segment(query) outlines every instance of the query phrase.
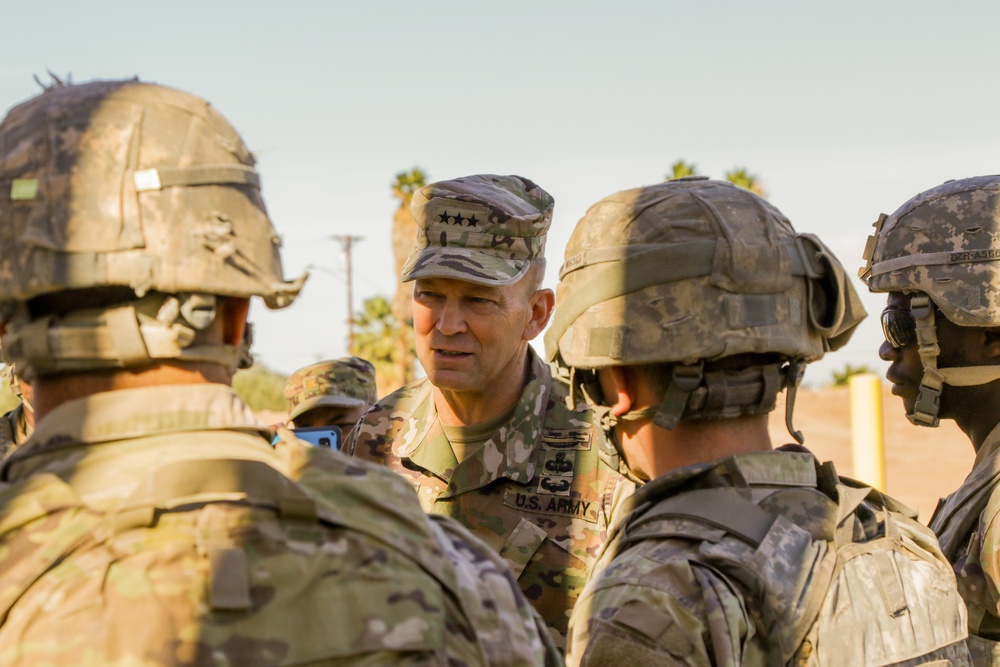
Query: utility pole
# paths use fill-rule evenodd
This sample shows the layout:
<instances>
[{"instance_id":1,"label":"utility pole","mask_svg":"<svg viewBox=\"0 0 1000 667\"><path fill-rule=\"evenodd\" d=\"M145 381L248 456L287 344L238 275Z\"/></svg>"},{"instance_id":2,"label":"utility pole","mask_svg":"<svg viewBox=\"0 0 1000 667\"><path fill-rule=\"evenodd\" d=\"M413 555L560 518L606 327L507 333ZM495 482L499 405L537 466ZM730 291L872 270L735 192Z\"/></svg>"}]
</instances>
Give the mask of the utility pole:
<instances>
[{"instance_id":1,"label":"utility pole","mask_svg":"<svg viewBox=\"0 0 1000 667\"><path fill-rule=\"evenodd\" d=\"M354 242L363 240L363 237L347 234L342 235L332 235L331 238L341 242L344 252L346 267L346 281L347 297L348 317L347 321L348 331L348 353L351 354L353 350L354 335L353 332L353 298L352 275L352 246Z\"/></svg>"}]
</instances>

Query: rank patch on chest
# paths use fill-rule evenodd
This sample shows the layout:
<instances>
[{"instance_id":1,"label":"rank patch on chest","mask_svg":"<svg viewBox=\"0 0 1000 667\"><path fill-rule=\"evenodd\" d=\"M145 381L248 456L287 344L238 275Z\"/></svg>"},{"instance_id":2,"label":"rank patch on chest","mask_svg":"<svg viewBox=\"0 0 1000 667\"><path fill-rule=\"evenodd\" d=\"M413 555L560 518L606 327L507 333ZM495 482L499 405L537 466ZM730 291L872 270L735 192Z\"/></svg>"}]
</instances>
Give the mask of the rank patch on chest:
<instances>
[{"instance_id":1,"label":"rank patch on chest","mask_svg":"<svg viewBox=\"0 0 1000 667\"><path fill-rule=\"evenodd\" d=\"M543 428L541 435L541 442L543 449L568 451L575 450L589 450L592 445L592 430L588 428L563 429L555 428Z\"/></svg>"},{"instance_id":2,"label":"rank patch on chest","mask_svg":"<svg viewBox=\"0 0 1000 667\"><path fill-rule=\"evenodd\" d=\"M559 515L584 520L591 523L598 523L599 501L567 496L560 496L513 489L507 489L504 496L504 505L522 511L542 514Z\"/></svg>"}]
</instances>

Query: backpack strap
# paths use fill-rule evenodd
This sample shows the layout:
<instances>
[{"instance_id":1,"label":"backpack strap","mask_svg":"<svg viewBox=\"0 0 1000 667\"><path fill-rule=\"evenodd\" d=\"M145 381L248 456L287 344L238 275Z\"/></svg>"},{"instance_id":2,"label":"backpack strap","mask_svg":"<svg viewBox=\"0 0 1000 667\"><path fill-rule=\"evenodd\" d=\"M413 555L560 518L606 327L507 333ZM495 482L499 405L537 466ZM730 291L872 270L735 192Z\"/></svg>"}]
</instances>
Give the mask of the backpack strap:
<instances>
[{"instance_id":1,"label":"backpack strap","mask_svg":"<svg viewBox=\"0 0 1000 667\"><path fill-rule=\"evenodd\" d=\"M677 518L694 520L722 530L742 540L755 548L761 544L775 521L775 517L736 492L725 488L697 489L668 496L657 501L630 524L629 531L637 530L643 525L662 518Z\"/></svg>"},{"instance_id":2,"label":"backpack strap","mask_svg":"<svg viewBox=\"0 0 1000 667\"><path fill-rule=\"evenodd\" d=\"M319 519L316 502L296 483L263 461L232 459L204 459L206 460L172 462L155 469L112 514L110 528L116 533L153 524L157 510L169 511L185 505L209 502L233 502L274 510L284 518L315 522Z\"/></svg>"}]
</instances>

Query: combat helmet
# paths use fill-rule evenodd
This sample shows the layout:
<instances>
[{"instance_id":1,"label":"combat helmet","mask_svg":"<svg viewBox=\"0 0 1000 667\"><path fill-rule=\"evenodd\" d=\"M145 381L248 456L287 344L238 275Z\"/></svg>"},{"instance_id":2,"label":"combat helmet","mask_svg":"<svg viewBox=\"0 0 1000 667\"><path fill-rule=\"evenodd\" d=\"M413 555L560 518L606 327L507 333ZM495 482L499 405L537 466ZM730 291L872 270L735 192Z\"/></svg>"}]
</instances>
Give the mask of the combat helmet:
<instances>
[{"instance_id":1,"label":"combat helmet","mask_svg":"<svg viewBox=\"0 0 1000 667\"><path fill-rule=\"evenodd\" d=\"M872 292L899 292L912 294L910 309L915 322L918 350L924 371L913 412L906 416L913 424L936 427L939 423L940 396L944 385L965 386L984 384L1000 378L1000 366L939 368L935 308L948 320L959 326L1000 327L1000 175L953 180L916 195L890 215L881 214L874 224L875 231L869 238L860 275Z\"/></svg>"},{"instance_id":2,"label":"combat helmet","mask_svg":"<svg viewBox=\"0 0 1000 667\"><path fill-rule=\"evenodd\" d=\"M806 364L843 345L866 314L839 261L814 234L797 234L785 216L763 198L726 182L690 177L613 194L593 205L577 225L569 241L560 275L554 320L545 338L547 355L567 382L593 406L606 432L611 433L614 419L600 403L595 368L624 365L671 364L672 376L661 404L652 411L656 425L672 430L681 419L717 418L766 413L774 408L777 392L788 387L786 422L796 440L803 438L790 424L795 392ZM775 361L731 371L714 362L738 355L764 355Z\"/></svg>"},{"instance_id":3,"label":"combat helmet","mask_svg":"<svg viewBox=\"0 0 1000 667\"><path fill-rule=\"evenodd\" d=\"M141 365L155 359L198 359L233 366L246 354L223 346L193 345L197 331L208 327L215 317L217 297L262 297L271 309L291 304L305 279L283 280L278 238L266 213L253 157L234 128L207 102L188 93L132 79L56 86L13 108L0 123L0 321L4 322L3 351L28 378L35 374Z\"/></svg>"}]
</instances>

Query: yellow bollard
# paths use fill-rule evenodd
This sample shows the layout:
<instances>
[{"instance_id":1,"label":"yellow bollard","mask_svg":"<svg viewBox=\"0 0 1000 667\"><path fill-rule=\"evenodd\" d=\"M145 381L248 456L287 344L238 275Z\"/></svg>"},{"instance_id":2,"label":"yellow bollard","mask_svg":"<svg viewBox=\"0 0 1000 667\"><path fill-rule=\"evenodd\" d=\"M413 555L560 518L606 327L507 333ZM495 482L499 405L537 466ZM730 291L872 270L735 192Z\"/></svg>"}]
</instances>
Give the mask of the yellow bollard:
<instances>
[{"instance_id":1,"label":"yellow bollard","mask_svg":"<svg viewBox=\"0 0 1000 667\"><path fill-rule=\"evenodd\" d=\"M870 373L852 375L849 380L852 435L853 474L854 478L881 491L886 489L884 438L881 378L877 375Z\"/></svg>"}]
</instances>

